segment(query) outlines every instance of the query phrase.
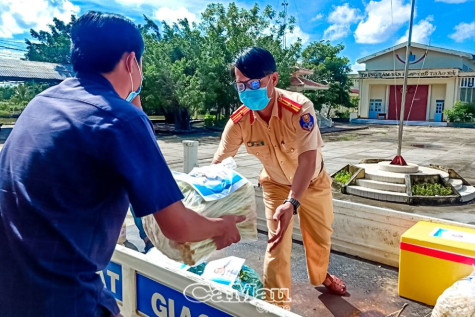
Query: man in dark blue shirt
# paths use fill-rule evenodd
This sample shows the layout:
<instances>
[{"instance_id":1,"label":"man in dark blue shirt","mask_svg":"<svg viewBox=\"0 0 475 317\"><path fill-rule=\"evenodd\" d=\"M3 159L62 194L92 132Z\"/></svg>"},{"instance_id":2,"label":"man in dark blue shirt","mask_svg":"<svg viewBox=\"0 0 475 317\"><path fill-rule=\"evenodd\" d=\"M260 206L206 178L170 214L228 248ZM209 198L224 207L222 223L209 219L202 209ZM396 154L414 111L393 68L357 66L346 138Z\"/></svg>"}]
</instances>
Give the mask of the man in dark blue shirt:
<instances>
[{"instance_id":1,"label":"man in dark blue shirt","mask_svg":"<svg viewBox=\"0 0 475 317\"><path fill-rule=\"evenodd\" d=\"M0 316L115 316L120 312L112 296L105 288L96 272L102 270L110 260L129 205L133 204L136 215L141 217L152 213L166 236L179 242L197 241L212 237L220 249L240 239L236 225L243 217L226 216L215 219L205 218L185 208L181 201L182 195L173 178L157 145L151 125L144 112L129 101L140 106L138 96L142 79L141 61L144 45L140 32L132 22L118 15L89 12L78 19L72 30L72 63L77 76L45 91L34 98L23 112L0 153Z\"/></svg>"}]
</instances>

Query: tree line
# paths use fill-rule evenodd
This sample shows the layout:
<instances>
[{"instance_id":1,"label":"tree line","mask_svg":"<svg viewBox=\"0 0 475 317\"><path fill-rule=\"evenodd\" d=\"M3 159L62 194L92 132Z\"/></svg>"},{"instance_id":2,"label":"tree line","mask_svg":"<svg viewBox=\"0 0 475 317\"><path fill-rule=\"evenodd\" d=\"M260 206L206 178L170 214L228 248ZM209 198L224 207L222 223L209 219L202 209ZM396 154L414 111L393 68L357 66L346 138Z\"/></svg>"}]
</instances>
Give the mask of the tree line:
<instances>
[{"instance_id":1,"label":"tree line","mask_svg":"<svg viewBox=\"0 0 475 317\"><path fill-rule=\"evenodd\" d=\"M198 23L190 23L186 18L170 25L164 21L157 23L144 14L144 25L140 25L145 43L145 52L143 58L144 83L141 95L144 111L150 115L163 115L168 123L174 123L176 129L185 130L190 129L190 117L206 116L212 118L211 123L218 125L226 120L233 111L240 106L239 98L232 85L233 81L232 63L243 50L251 46L259 46L267 49L274 55L280 75L278 87L286 89L290 84L290 76L297 66L314 70L313 74L306 77L320 83L329 84L329 90L303 92L312 101L318 111L325 105L329 116L331 108L337 106L352 107L349 95L350 82L347 76L350 70L348 58L340 55L344 48L342 44L333 45L327 41L313 41L304 47L300 39L286 47L281 46L284 35L293 32L296 20L292 17L284 19L284 13L276 10L270 5L261 8L257 3L250 9L240 8L234 3L226 5L215 3L208 5L202 14ZM55 18L47 31L30 30L30 34L34 41L26 40L27 48L25 59L66 64L70 63L69 51L71 26L78 19L73 16L69 24Z\"/></svg>"}]
</instances>

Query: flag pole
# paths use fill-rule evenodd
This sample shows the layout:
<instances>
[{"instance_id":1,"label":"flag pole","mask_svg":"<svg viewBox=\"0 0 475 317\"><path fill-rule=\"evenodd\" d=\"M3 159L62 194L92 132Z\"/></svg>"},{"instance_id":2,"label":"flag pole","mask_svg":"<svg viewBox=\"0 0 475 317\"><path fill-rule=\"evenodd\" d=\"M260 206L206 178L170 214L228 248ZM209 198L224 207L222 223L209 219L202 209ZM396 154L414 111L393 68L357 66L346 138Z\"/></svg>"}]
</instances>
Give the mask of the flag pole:
<instances>
[{"instance_id":1,"label":"flag pole","mask_svg":"<svg viewBox=\"0 0 475 317\"><path fill-rule=\"evenodd\" d=\"M413 23L415 0L411 0L411 11L408 38L406 49L405 65L404 72L404 78L402 96L401 104L399 125L398 136L398 141L397 156L392 160L391 164L394 165L407 165L407 164L401 154L402 144L403 130L403 126L405 113L405 109L407 89L407 85L409 65L409 60L411 44Z\"/></svg>"}]
</instances>

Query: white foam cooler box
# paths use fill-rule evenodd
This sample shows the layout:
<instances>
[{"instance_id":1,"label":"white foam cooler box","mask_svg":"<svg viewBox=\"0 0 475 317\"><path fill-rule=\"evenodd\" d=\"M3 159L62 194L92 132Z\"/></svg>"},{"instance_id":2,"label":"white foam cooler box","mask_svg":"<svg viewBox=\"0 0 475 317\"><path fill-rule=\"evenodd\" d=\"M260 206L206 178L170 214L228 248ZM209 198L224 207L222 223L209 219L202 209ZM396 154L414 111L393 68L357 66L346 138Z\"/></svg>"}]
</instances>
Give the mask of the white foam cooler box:
<instances>
[{"instance_id":1,"label":"white foam cooler box","mask_svg":"<svg viewBox=\"0 0 475 317\"><path fill-rule=\"evenodd\" d=\"M280 316L297 317L298 315L258 299L246 297L228 286L220 285L205 279L193 273L177 269L166 264L153 263L148 260L146 255L119 245L117 245L111 261L104 271L99 272L106 286L115 297L121 310L121 314L125 317L143 316L158 317L205 317L238 316L248 317L255 316L263 317Z\"/></svg>"}]
</instances>

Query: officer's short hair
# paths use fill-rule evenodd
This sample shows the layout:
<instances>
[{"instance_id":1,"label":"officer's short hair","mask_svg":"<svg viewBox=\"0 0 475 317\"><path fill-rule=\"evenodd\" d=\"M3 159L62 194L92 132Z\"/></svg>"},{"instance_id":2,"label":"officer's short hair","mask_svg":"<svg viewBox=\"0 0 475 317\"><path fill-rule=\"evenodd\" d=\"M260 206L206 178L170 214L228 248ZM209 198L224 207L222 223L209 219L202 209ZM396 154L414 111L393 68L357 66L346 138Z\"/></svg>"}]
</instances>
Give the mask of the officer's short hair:
<instances>
[{"instance_id":1,"label":"officer's short hair","mask_svg":"<svg viewBox=\"0 0 475 317\"><path fill-rule=\"evenodd\" d=\"M113 70L125 52L135 52L138 61L140 61L144 48L144 42L139 29L132 21L121 15L90 11L79 18L73 25L71 31L71 60L74 70L77 72L107 73Z\"/></svg>"},{"instance_id":2,"label":"officer's short hair","mask_svg":"<svg viewBox=\"0 0 475 317\"><path fill-rule=\"evenodd\" d=\"M251 79L259 79L264 77L272 73L277 71L276 64L275 60L272 54L267 50L262 48L256 47L251 47L243 52L236 60L235 65L245 76Z\"/></svg>"}]
</instances>

